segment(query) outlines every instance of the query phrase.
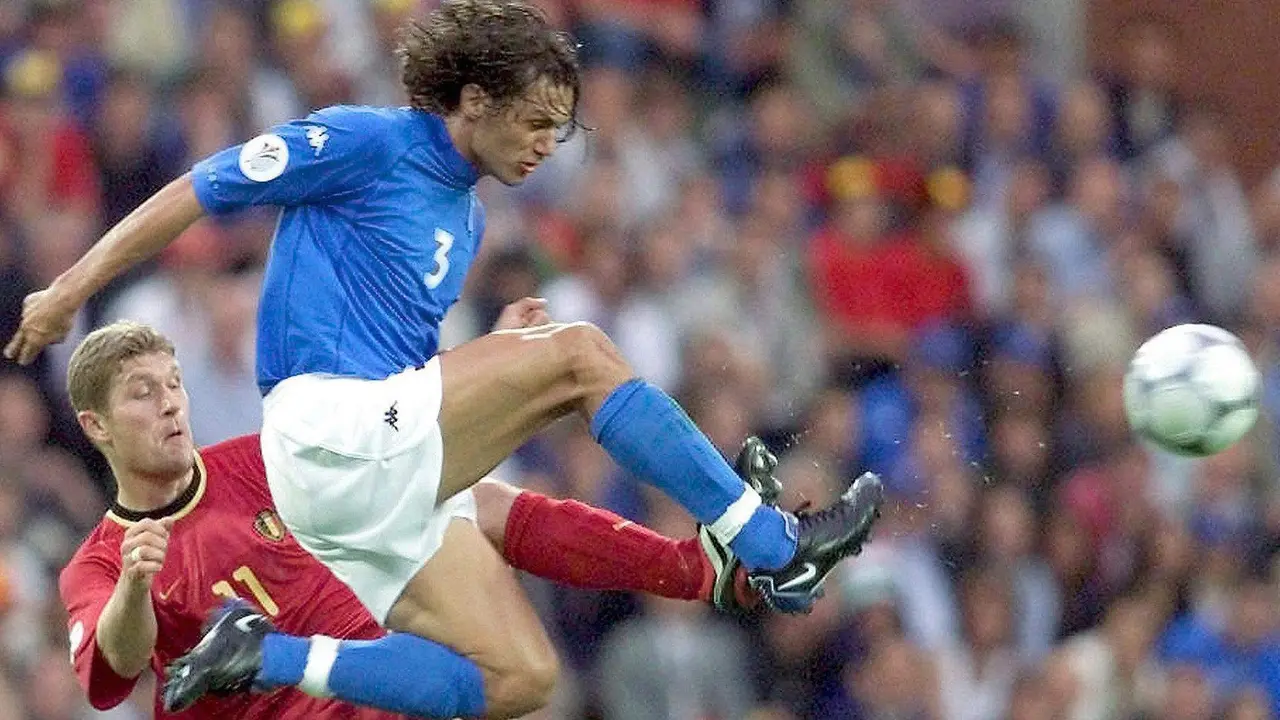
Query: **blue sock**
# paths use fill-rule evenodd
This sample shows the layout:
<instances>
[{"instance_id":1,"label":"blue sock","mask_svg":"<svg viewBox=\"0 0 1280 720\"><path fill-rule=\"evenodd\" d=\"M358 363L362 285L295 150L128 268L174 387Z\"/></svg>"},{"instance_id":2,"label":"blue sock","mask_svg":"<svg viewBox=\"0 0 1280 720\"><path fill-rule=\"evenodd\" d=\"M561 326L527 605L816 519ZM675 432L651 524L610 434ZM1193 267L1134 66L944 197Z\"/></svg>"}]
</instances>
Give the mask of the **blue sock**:
<instances>
[{"instance_id":1,"label":"blue sock","mask_svg":"<svg viewBox=\"0 0 1280 720\"><path fill-rule=\"evenodd\" d=\"M264 636L262 651L262 666L255 680L255 684L272 688L294 686L302 681L310 646L310 639L275 633Z\"/></svg>"},{"instance_id":2,"label":"blue sock","mask_svg":"<svg viewBox=\"0 0 1280 720\"><path fill-rule=\"evenodd\" d=\"M392 633L380 639L363 641L341 641L328 676L327 689L335 698L358 705L409 715L446 718L483 716L485 707L482 672L472 661L435 642L408 633ZM275 633L264 637L262 666L254 684L265 689L297 685L302 681L311 647L311 639Z\"/></svg>"},{"instance_id":3,"label":"blue sock","mask_svg":"<svg viewBox=\"0 0 1280 720\"><path fill-rule=\"evenodd\" d=\"M628 472L652 484L682 505L700 523L709 524L718 519L743 494L744 484L718 451L675 402L660 389L639 379L632 379L622 384L609 395L591 421L591 432L604 449ZM774 507L760 506L729 545L749 569L771 569L785 566L795 554L796 537L785 516Z\"/></svg>"}]
</instances>

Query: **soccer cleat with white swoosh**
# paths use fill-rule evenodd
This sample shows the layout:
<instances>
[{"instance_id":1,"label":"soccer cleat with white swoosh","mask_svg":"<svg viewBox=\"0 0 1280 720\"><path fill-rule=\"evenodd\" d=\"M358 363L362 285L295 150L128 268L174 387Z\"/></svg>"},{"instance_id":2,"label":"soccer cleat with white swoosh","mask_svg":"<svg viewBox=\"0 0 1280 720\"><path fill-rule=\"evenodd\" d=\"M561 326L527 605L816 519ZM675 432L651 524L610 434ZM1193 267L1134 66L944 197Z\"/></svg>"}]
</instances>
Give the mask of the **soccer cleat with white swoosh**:
<instances>
[{"instance_id":1,"label":"soccer cleat with white swoosh","mask_svg":"<svg viewBox=\"0 0 1280 720\"><path fill-rule=\"evenodd\" d=\"M261 667L263 638L274 631L274 627L266 617L243 600L229 600L211 614L203 637L191 651L168 666L163 689L163 701L166 712L181 712L206 695L222 696L250 691Z\"/></svg>"},{"instance_id":2,"label":"soccer cleat with white swoosh","mask_svg":"<svg viewBox=\"0 0 1280 720\"><path fill-rule=\"evenodd\" d=\"M768 606L776 611L787 613L807 613L821 593L821 586L834 567L844 558L858 554L869 537L883 501L883 483L876 474L868 472L856 479L845 493L829 508L810 513L797 512L797 549L793 560L781 569L748 572L748 582L761 595Z\"/></svg>"}]
</instances>

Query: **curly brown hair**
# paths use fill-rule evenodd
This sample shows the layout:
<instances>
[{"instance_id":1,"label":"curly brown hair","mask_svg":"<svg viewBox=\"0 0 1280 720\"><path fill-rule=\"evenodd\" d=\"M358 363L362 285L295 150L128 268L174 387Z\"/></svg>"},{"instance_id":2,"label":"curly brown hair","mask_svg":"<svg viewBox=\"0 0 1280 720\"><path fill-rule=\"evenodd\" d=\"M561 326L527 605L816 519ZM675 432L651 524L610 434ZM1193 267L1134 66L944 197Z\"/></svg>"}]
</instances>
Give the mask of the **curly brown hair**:
<instances>
[{"instance_id":1,"label":"curly brown hair","mask_svg":"<svg viewBox=\"0 0 1280 720\"><path fill-rule=\"evenodd\" d=\"M424 20L412 20L404 30L398 53L402 63L402 80L413 107L444 115L459 108L462 88L470 83L479 86L493 99L496 109L507 107L542 79L573 90L572 126L576 125L580 77L576 45L569 35L551 28L541 10L523 3L498 0L447 0Z\"/></svg>"}]
</instances>

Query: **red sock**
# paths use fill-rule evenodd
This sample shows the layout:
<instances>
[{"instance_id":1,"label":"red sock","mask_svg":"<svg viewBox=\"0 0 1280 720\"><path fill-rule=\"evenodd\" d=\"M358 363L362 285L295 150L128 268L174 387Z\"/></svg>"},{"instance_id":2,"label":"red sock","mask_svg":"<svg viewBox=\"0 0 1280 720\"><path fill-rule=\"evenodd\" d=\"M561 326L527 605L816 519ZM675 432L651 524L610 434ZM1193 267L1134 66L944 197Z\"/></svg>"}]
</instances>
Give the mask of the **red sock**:
<instances>
[{"instance_id":1,"label":"red sock","mask_svg":"<svg viewBox=\"0 0 1280 720\"><path fill-rule=\"evenodd\" d=\"M504 540L504 556L512 566L543 578L581 589L643 592L667 598L686 600L708 600L714 583L714 572L696 537L681 541L671 539L622 518L614 513L572 500L557 500L525 490L516 498L507 521Z\"/></svg>"}]
</instances>

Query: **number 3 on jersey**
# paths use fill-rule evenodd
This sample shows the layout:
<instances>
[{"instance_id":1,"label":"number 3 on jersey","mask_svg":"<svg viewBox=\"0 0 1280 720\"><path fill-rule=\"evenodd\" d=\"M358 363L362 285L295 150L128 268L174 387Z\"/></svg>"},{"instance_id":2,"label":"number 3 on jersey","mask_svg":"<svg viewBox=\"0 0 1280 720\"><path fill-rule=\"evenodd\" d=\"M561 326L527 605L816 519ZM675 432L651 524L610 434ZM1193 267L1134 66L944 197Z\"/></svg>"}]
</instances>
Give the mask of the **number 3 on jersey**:
<instances>
[{"instance_id":1,"label":"number 3 on jersey","mask_svg":"<svg viewBox=\"0 0 1280 720\"><path fill-rule=\"evenodd\" d=\"M435 268L429 272L424 274L423 280L428 289L433 290L439 286L447 274L450 267L448 258L448 254L455 240L454 236L445 229L436 228L434 238L437 247L434 254Z\"/></svg>"}]
</instances>

